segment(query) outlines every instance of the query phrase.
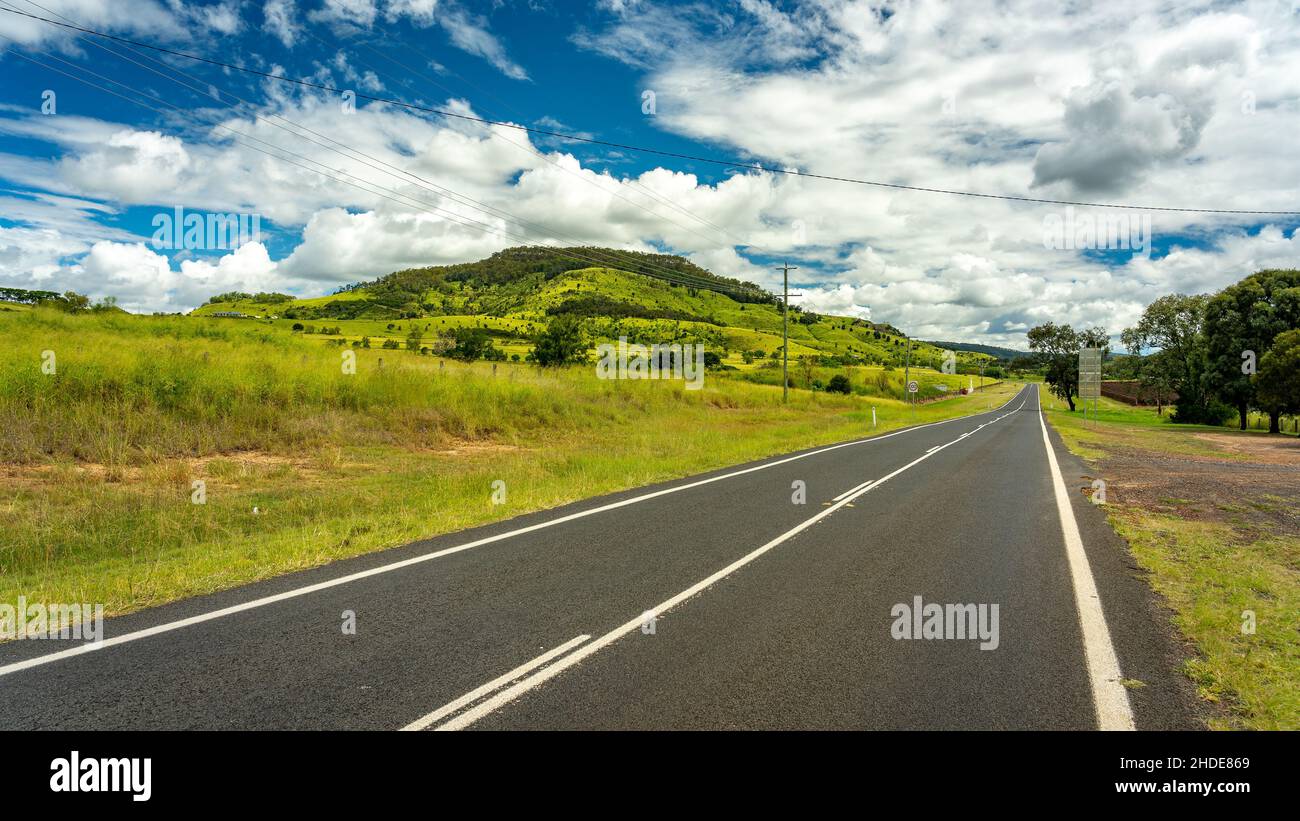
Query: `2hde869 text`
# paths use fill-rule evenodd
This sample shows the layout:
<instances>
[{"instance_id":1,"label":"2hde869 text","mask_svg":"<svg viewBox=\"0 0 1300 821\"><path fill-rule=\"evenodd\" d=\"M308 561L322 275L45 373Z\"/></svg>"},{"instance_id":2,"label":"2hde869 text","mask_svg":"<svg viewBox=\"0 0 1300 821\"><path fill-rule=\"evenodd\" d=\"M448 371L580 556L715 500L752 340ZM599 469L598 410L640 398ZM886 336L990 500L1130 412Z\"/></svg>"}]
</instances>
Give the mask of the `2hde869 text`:
<instances>
[{"instance_id":1,"label":"2hde869 text","mask_svg":"<svg viewBox=\"0 0 1300 821\"><path fill-rule=\"evenodd\" d=\"M1192 758L1174 757L1170 757L1163 759L1138 759L1120 758L1120 769L1139 769L1151 772L1163 769L1171 770L1186 769L1246 769L1250 767L1250 759L1246 757L1235 758L1229 757L1196 757Z\"/></svg>"}]
</instances>

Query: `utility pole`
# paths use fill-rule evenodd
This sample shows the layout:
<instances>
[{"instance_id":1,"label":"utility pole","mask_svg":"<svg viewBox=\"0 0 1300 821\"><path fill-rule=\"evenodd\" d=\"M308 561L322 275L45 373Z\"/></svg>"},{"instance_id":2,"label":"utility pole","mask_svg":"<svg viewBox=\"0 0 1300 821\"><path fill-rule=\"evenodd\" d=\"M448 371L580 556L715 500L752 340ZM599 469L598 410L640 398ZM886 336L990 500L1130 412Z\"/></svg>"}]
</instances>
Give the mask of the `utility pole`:
<instances>
[{"instance_id":1,"label":"utility pole","mask_svg":"<svg viewBox=\"0 0 1300 821\"><path fill-rule=\"evenodd\" d=\"M910 383L910 352L912 344L910 337L907 337L908 342L906 351L905 364L905 378L904 382L905 398L910 406L912 400L911 393L907 390ZM913 416L915 412L913 407Z\"/></svg>"},{"instance_id":2,"label":"utility pole","mask_svg":"<svg viewBox=\"0 0 1300 821\"><path fill-rule=\"evenodd\" d=\"M790 296L788 288L788 274L790 270L797 270L796 266L790 266L787 262L782 265L783 277L783 296L782 309L783 331L783 403L788 403L788 301Z\"/></svg>"}]
</instances>

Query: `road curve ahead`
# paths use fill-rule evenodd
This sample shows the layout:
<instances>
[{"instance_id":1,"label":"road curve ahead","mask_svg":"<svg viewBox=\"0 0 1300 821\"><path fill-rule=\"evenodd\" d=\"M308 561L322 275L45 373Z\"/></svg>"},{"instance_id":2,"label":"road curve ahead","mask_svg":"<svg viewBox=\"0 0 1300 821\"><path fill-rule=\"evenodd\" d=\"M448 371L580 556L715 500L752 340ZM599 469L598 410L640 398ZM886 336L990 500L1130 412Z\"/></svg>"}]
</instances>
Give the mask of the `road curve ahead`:
<instances>
[{"instance_id":1,"label":"road curve ahead","mask_svg":"<svg viewBox=\"0 0 1300 821\"><path fill-rule=\"evenodd\" d=\"M100 645L19 640L0 647L0 729L715 729L1178 728L1196 726L1158 610L1102 516L1079 491L1082 470L1045 426L1032 384L999 409L586 501L110 620Z\"/></svg>"}]
</instances>

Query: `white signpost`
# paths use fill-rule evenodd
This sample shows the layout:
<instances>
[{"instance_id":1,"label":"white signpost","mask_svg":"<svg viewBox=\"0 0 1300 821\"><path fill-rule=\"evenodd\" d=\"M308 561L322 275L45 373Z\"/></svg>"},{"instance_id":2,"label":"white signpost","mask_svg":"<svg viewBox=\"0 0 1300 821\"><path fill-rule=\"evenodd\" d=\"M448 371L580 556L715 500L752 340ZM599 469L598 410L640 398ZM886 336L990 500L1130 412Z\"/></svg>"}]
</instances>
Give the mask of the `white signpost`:
<instances>
[{"instance_id":1,"label":"white signpost","mask_svg":"<svg viewBox=\"0 0 1300 821\"><path fill-rule=\"evenodd\" d=\"M907 391L910 393L917 393L919 390L919 383L915 380L910 380L907 385Z\"/></svg>"},{"instance_id":2,"label":"white signpost","mask_svg":"<svg viewBox=\"0 0 1300 821\"><path fill-rule=\"evenodd\" d=\"M1095 420L1098 408L1100 395L1102 362L1103 350L1099 348L1082 348L1079 354L1079 396L1083 406L1085 420L1087 416L1087 409L1089 400L1093 403L1093 415Z\"/></svg>"}]
</instances>

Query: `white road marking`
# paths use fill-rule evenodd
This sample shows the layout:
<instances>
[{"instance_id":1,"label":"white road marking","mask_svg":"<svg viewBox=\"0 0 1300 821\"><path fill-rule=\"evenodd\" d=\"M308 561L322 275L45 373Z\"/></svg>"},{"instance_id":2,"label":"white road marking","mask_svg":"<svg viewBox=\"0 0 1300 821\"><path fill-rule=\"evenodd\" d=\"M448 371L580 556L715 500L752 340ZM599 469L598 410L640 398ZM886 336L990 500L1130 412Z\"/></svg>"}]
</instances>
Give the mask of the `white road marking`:
<instances>
[{"instance_id":1,"label":"white road marking","mask_svg":"<svg viewBox=\"0 0 1300 821\"><path fill-rule=\"evenodd\" d=\"M655 491L476 540L467 543L246 602L198 615L46 654L0 667L0 677L69 658L131 642L294 598L418 564L513 537L666 495L762 470L846 447L875 442L921 429L969 418L963 416L924 424L881 435L834 445L721 475ZM1013 401L1019 393L1008 400L1004 407Z\"/></svg>"},{"instance_id":2,"label":"white road marking","mask_svg":"<svg viewBox=\"0 0 1300 821\"><path fill-rule=\"evenodd\" d=\"M1102 730L1135 730L1135 724L1127 691L1122 683L1122 675L1077 523L1047 429L1040 402L1039 410L1043 439L1047 452L1056 503L1067 554L1098 726Z\"/></svg>"},{"instance_id":3,"label":"white road marking","mask_svg":"<svg viewBox=\"0 0 1300 821\"><path fill-rule=\"evenodd\" d=\"M513 682L526 674L560 656L582 643L590 639L591 635L580 635L497 678L473 690L402 728L403 731L415 731L422 730L445 717Z\"/></svg>"},{"instance_id":4,"label":"white road marking","mask_svg":"<svg viewBox=\"0 0 1300 821\"><path fill-rule=\"evenodd\" d=\"M833 498L832 502L836 502L840 501L845 497L871 483L871 479L864 482L844 492Z\"/></svg>"},{"instance_id":5,"label":"white road marking","mask_svg":"<svg viewBox=\"0 0 1300 821\"><path fill-rule=\"evenodd\" d=\"M499 691L494 695L435 728L436 731L450 731L463 729L504 706L623 637L639 629L643 623L643 616L639 615L556 662L508 688ZM845 506L852 501L923 461L945 448L962 441L962 437L928 451L923 455L883 477L853 492L842 500L789 530L760 547L669 599L649 609L660 615L694 596ZM1024 406L1026 399L1017 410Z\"/></svg>"}]
</instances>

